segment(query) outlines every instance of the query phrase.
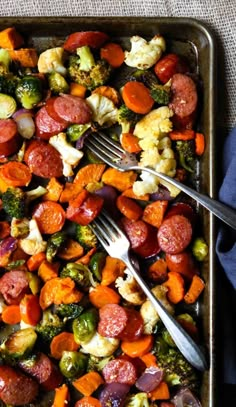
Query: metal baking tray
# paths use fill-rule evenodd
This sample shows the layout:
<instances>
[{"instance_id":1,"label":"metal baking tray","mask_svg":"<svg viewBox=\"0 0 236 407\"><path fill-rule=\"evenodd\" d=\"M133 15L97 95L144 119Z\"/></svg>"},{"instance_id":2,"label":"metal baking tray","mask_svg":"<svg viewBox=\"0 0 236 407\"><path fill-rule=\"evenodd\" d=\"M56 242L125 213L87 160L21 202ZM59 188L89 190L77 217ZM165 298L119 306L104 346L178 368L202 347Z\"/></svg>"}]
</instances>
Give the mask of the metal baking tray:
<instances>
[{"instance_id":1,"label":"metal baking tray","mask_svg":"<svg viewBox=\"0 0 236 407\"><path fill-rule=\"evenodd\" d=\"M191 18L147 17L128 17L119 16L115 17L0 17L0 30L13 25L25 38L28 46L36 47L39 52L48 48L62 44L66 36L75 31L96 30L105 31L115 40L128 45L128 38L133 35L139 35L148 39L157 34L163 35L167 42L169 50L184 55L191 61L196 73L200 75L203 84L202 89L202 96L201 111L197 126L198 130L202 131L206 137L206 151L200 163L197 188L202 192L212 197L215 195L215 155L214 146L215 142L214 119L215 109L214 105L216 86L216 68L215 45L213 35L207 26L201 22ZM215 226L213 216L203 209L199 208L203 225L204 234L209 246L209 256L208 261L204 263L202 274L207 285L201 303L197 305L197 311L202 317L202 341L206 347L209 357L210 369L203 374L201 393L202 407L215 407L217 399L216 392L216 368L215 345L215 299L216 295L215 278Z\"/></svg>"}]
</instances>

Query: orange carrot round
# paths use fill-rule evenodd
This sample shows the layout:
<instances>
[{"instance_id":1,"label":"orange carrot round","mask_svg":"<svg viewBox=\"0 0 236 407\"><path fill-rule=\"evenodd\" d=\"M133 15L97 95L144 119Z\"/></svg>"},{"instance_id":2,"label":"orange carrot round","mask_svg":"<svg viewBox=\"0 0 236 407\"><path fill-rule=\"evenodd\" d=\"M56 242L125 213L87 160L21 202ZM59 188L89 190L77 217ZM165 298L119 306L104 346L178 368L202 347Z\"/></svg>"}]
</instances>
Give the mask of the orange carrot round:
<instances>
[{"instance_id":1,"label":"orange carrot round","mask_svg":"<svg viewBox=\"0 0 236 407\"><path fill-rule=\"evenodd\" d=\"M13 325L21 322L21 316L20 309L19 305L8 305L3 311L1 316L2 320L4 323Z\"/></svg>"},{"instance_id":2,"label":"orange carrot round","mask_svg":"<svg viewBox=\"0 0 236 407\"><path fill-rule=\"evenodd\" d=\"M69 398L69 390L67 385L65 384L62 385L62 386L55 389L55 393L54 400L52 406L53 407L66 407L68 406Z\"/></svg>"},{"instance_id":3,"label":"orange carrot round","mask_svg":"<svg viewBox=\"0 0 236 407\"><path fill-rule=\"evenodd\" d=\"M130 153L138 153L142 150L138 142L138 138L131 133L122 133L121 138L121 144L124 150Z\"/></svg>"},{"instance_id":4,"label":"orange carrot round","mask_svg":"<svg viewBox=\"0 0 236 407\"><path fill-rule=\"evenodd\" d=\"M196 133L195 136L195 150L196 154L200 156L204 153L205 149L205 136L201 133Z\"/></svg>"},{"instance_id":5,"label":"orange carrot round","mask_svg":"<svg viewBox=\"0 0 236 407\"><path fill-rule=\"evenodd\" d=\"M36 220L41 233L46 234L52 234L57 232L61 230L64 224L65 220L65 214L64 210L60 204L56 202L50 201L46 201L39 203L36 207L33 212L33 216Z\"/></svg>"},{"instance_id":6,"label":"orange carrot round","mask_svg":"<svg viewBox=\"0 0 236 407\"><path fill-rule=\"evenodd\" d=\"M106 60L113 68L117 68L121 66L123 64L124 60L124 52L122 48L119 44L113 43L106 43L101 49L100 54L101 58Z\"/></svg>"},{"instance_id":7,"label":"orange carrot round","mask_svg":"<svg viewBox=\"0 0 236 407\"><path fill-rule=\"evenodd\" d=\"M26 294L20 303L20 313L22 321L26 323L27 324L35 326L40 321L41 317L41 312L42 314L41 308L39 304L39 300L38 296L31 294Z\"/></svg>"},{"instance_id":8,"label":"orange carrot round","mask_svg":"<svg viewBox=\"0 0 236 407\"><path fill-rule=\"evenodd\" d=\"M28 260L27 263L27 267L30 272L37 271L39 267L44 260L46 260L46 254L43 252L41 252L31 256Z\"/></svg>"},{"instance_id":9,"label":"orange carrot round","mask_svg":"<svg viewBox=\"0 0 236 407\"><path fill-rule=\"evenodd\" d=\"M120 296L116 291L109 287L102 285L97 285L91 292L90 290L89 297L90 301L95 307L100 308L105 305L108 304L119 304L120 300Z\"/></svg>"},{"instance_id":10,"label":"orange carrot round","mask_svg":"<svg viewBox=\"0 0 236 407\"><path fill-rule=\"evenodd\" d=\"M132 220L137 220L141 217L143 213L143 209L133 200L123 195L121 195L117 198L116 203L117 207L121 213L129 219Z\"/></svg>"},{"instance_id":11,"label":"orange carrot round","mask_svg":"<svg viewBox=\"0 0 236 407\"><path fill-rule=\"evenodd\" d=\"M77 401L74 407L101 407L101 404L99 400L91 396L86 396Z\"/></svg>"},{"instance_id":12,"label":"orange carrot round","mask_svg":"<svg viewBox=\"0 0 236 407\"><path fill-rule=\"evenodd\" d=\"M178 303L184 299L185 290L184 285L184 280L180 273L172 271L174 272L168 272L168 280L162 284L168 288L167 298L174 304Z\"/></svg>"},{"instance_id":13,"label":"orange carrot round","mask_svg":"<svg viewBox=\"0 0 236 407\"><path fill-rule=\"evenodd\" d=\"M144 85L140 82L132 81L131 82L127 82L124 86L122 90L122 95L125 105L131 110L137 113L142 114L146 114L152 109L154 102L154 101L150 95L149 89Z\"/></svg>"},{"instance_id":14,"label":"orange carrot round","mask_svg":"<svg viewBox=\"0 0 236 407\"><path fill-rule=\"evenodd\" d=\"M63 351L76 351L79 347L79 345L75 342L73 334L68 332L63 332L58 335L55 336L52 340L50 346L51 355L56 359L61 359Z\"/></svg>"},{"instance_id":15,"label":"orange carrot round","mask_svg":"<svg viewBox=\"0 0 236 407\"><path fill-rule=\"evenodd\" d=\"M30 183L32 176L32 175L28 167L24 164L20 162L12 161L2 165L0 169L0 176L4 182L8 184L8 186L17 187L26 186Z\"/></svg>"},{"instance_id":16,"label":"orange carrot round","mask_svg":"<svg viewBox=\"0 0 236 407\"><path fill-rule=\"evenodd\" d=\"M153 345L153 336L151 335L143 335L142 337L136 340L131 342L129 341L122 341L121 346L122 351L127 355L133 358L138 357L140 357L144 355L150 351Z\"/></svg>"}]
</instances>

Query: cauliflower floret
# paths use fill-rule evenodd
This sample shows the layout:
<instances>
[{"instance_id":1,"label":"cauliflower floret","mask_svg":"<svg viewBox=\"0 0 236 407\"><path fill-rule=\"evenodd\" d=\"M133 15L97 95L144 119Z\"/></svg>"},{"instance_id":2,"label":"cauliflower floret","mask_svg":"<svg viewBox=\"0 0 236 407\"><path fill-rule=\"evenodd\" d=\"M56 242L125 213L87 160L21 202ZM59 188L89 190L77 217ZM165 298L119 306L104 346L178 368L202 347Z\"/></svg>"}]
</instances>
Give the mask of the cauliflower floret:
<instances>
[{"instance_id":1,"label":"cauliflower floret","mask_svg":"<svg viewBox=\"0 0 236 407\"><path fill-rule=\"evenodd\" d=\"M125 300L134 305L141 305L145 300L145 295L128 269L124 271L127 276L126 279L121 278L123 277L118 277L115 282L115 286L117 287L120 294Z\"/></svg>"},{"instance_id":2,"label":"cauliflower floret","mask_svg":"<svg viewBox=\"0 0 236 407\"><path fill-rule=\"evenodd\" d=\"M63 175L68 177L73 175L73 167L77 166L79 162L83 156L83 152L73 147L67 142L65 133L58 133L60 134L54 136L50 138L49 143L60 153L63 163Z\"/></svg>"},{"instance_id":3,"label":"cauliflower floret","mask_svg":"<svg viewBox=\"0 0 236 407\"><path fill-rule=\"evenodd\" d=\"M160 58L162 54L166 48L165 40L162 36L156 35L148 42L143 38L139 36L133 36L130 38L131 46L131 51L125 51L125 62L128 66L133 67L140 69L147 69L153 66Z\"/></svg>"},{"instance_id":4,"label":"cauliflower floret","mask_svg":"<svg viewBox=\"0 0 236 407\"><path fill-rule=\"evenodd\" d=\"M88 353L94 356L101 357L111 356L116 350L119 346L119 340L115 338L110 338L101 336L97 331L95 334L89 342L85 343L81 343L81 346L80 351L84 353Z\"/></svg>"},{"instance_id":5,"label":"cauliflower floret","mask_svg":"<svg viewBox=\"0 0 236 407\"><path fill-rule=\"evenodd\" d=\"M43 240L42 236L39 230L37 223L35 219L31 219L29 223L29 234L26 238L22 239L19 240L19 245L22 250L27 254L29 255L33 255L38 253L43 252L46 250L47 242Z\"/></svg>"},{"instance_id":6,"label":"cauliflower floret","mask_svg":"<svg viewBox=\"0 0 236 407\"><path fill-rule=\"evenodd\" d=\"M10 233L12 237L18 238L22 238L26 237L29 233L29 220L26 218L19 219L15 218L12 218L11 225L11 229Z\"/></svg>"},{"instance_id":7,"label":"cauliflower floret","mask_svg":"<svg viewBox=\"0 0 236 407\"><path fill-rule=\"evenodd\" d=\"M140 176L142 180L143 181L138 181L134 182L133 187L133 192L138 196L140 196L146 194L151 194L157 192L158 188L158 181L157 177L149 173L142 171Z\"/></svg>"},{"instance_id":8,"label":"cauliflower floret","mask_svg":"<svg viewBox=\"0 0 236 407\"><path fill-rule=\"evenodd\" d=\"M97 93L94 93L86 99L87 102L91 109L93 113L93 121L98 123L101 126L105 124L109 126L117 122L118 110L110 99Z\"/></svg>"},{"instance_id":9,"label":"cauliflower floret","mask_svg":"<svg viewBox=\"0 0 236 407\"><path fill-rule=\"evenodd\" d=\"M140 156L140 165L143 167L150 167L154 169L155 169L160 160L160 155L157 148L152 148L154 149L149 149L142 151L141 155Z\"/></svg>"},{"instance_id":10,"label":"cauliflower floret","mask_svg":"<svg viewBox=\"0 0 236 407\"><path fill-rule=\"evenodd\" d=\"M159 139L163 138L164 136L172 130L172 122L168 119L173 116L173 111L166 106L162 106L153 110L142 118L136 125L134 129L134 135L141 139L152 137Z\"/></svg>"},{"instance_id":11,"label":"cauliflower floret","mask_svg":"<svg viewBox=\"0 0 236 407\"><path fill-rule=\"evenodd\" d=\"M149 407L148 394L144 392L141 392L134 395L129 396L125 404L125 407Z\"/></svg>"},{"instance_id":12,"label":"cauliflower floret","mask_svg":"<svg viewBox=\"0 0 236 407\"><path fill-rule=\"evenodd\" d=\"M153 330L153 329L159 320L160 318L158 314L151 303L150 300L146 300L142 305L140 309L140 312L144 322L144 333L147 334L151 334ZM168 290L167 288L161 285L157 285L151 290L157 299L159 299L162 304L167 310L170 314L174 314L174 308L169 302L167 299L166 295Z\"/></svg>"},{"instance_id":13,"label":"cauliflower floret","mask_svg":"<svg viewBox=\"0 0 236 407\"><path fill-rule=\"evenodd\" d=\"M38 71L41 73L47 73L56 72L62 75L66 75L67 71L63 64L64 49L61 47L57 47L55 48L47 49L47 50L43 52L39 55L38 64Z\"/></svg>"}]
</instances>

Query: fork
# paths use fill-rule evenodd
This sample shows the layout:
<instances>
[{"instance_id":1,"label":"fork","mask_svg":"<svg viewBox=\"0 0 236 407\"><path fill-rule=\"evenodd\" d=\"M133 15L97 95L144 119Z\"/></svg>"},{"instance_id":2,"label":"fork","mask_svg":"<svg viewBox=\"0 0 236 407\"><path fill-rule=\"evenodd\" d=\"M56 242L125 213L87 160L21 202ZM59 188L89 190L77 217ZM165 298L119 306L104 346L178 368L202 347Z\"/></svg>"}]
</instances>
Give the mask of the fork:
<instances>
[{"instance_id":1,"label":"fork","mask_svg":"<svg viewBox=\"0 0 236 407\"><path fill-rule=\"evenodd\" d=\"M198 370L203 371L208 368L208 364L203 353L193 340L173 317L169 313L159 300L154 295L146 283L142 278L138 270L139 269L138 262L136 259L132 262L129 252L130 246L130 242L123 232L116 224L108 214L103 210L100 214L90 225L91 228L109 255L113 257L122 259L145 294L152 304L174 341L180 351L190 363Z\"/></svg>"},{"instance_id":2,"label":"fork","mask_svg":"<svg viewBox=\"0 0 236 407\"><path fill-rule=\"evenodd\" d=\"M162 173L156 171L151 168L140 166L136 158L135 154L131 154L124 151L121 146L105 134L101 132L92 132L85 140L85 145L103 161L112 167L122 171L135 170L148 172L168 182L188 195L199 203L211 212L217 217L234 229L236 229L236 212L224 204L198 192L176 180Z\"/></svg>"}]
</instances>

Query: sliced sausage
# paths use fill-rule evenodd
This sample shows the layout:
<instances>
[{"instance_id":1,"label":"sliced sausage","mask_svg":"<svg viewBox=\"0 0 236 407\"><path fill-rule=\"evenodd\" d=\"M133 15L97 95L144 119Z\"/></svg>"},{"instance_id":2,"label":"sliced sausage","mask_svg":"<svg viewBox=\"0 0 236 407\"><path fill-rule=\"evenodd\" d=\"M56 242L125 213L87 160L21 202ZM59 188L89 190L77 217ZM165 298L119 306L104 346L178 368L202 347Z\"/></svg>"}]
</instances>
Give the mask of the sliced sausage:
<instances>
[{"instance_id":1,"label":"sliced sausage","mask_svg":"<svg viewBox=\"0 0 236 407\"><path fill-rule=\"evenodd\" d=\"M181 215L174 215L169 218L163 221L163 222L157 233L158 241L160 248L165 252L169 254L176 254L181 252L190 244L192 236L192 227L190 222L185 216Z\"/></svg>"},{"instance_id":2,"label":"sliced sausage","mask_svg":"<svg viewBox=\"0 0 236 407\"><path fill-rule=\"evenodd\" d=\"M15 153L19 148L21 140L19 135L17 131L17 126L13 119L8 118L10 119L4 119L0 120L0 156L9 156Z\"/></svg>"},{"instance_id":3,"label":"sliced sausage","mask_svg":"<svg viewBox=\"0 0 236 407\"><path fill-rule=\"evenodd\" d=\"M140 337L143 333L144 323L143 324L143 319L140 313L137 311L133 309L126 309L126 313L128 317L128 320L125 327L119 336L119 339L124 340L130 341L134 341Z\"/></svg>"},{"instance_id":4,"label":"sliced sausage","mask_svg":"<svg viewBox=\"0 0 236 407\"><path fill-rule=\"evenodd\" d=\"M176 254L166 254L166 261L168 269L172 272L172 271L177 272L181 274L187 278L191 280L194 275L199 273L198 267L197 266L190 251L183 251L183 252Z\"/></svg>"},{"instance_id":5,"label":"sliced sausage","mask_svg":"<svg viewBox=\"0 0 236 407\"><path fill-rule=\"evenodd\" d=\"M19 406L27 404L33 402L38 395L39 387L36 381L26 375L15 368L7 366L0 366L0 397L3 402L7 405Z\"/></svg>"},{"instance_id":6,"label":"sliced sausage","mask_svg":"<svg viewBox=\"0 0 236 407\"><path fill-rule=\"evenodd\" d=\"M121 220L121 224L131 244L131 249L142 257L147 258L157 254L160 250L156 235L156 228L148 224L142 220L134 221L130 220L124 217Z\"/></svg>"},{"instance_id":7,"label":"sliced sausage","mask_svg":"<svg viewBox=\"0 0 236 407\"><path fill-rule=\"evenodd\" d=\"M63 164L60 155L56 149L48 143L38 140L33 140L29 145L26 151L24 156L24 160L29 167L31 172L35 175L44 178L61 177L63 174Z\"/></svg>"},{"instance_id":8,"label":"sliced sausage","mask_svg":"<svg viewBox=\"0 0 236 407\"><path fill-rule=\"evenodd\" d=\"M196 111L198 98L196 86L193 80L188 76L184 74L178 73L173 75L172 79L171 88L172 95L171 100L169 106L173 111L176 115L182 119L192 114Z\"/></svg>"},{"instance_id":9,"label":"sliced sausage","mask_svg":"<svg viewBox=\"0 0 236 407\"><path fill-rule=\"evenodd\" d=\"M181 118L181 117L176 114L174 114L171 120L172 120L174 128L178 130L190 129L194 129L193 128L196 118L196 111L193 112L193 113L187 116Z\"/></svg>"},{"instance_id":10,"label":"sliced sausage","mask_svg":"<svg viewBox=\"0 0 236 407\"><path fill-rule=\"evenodd\" d=\"M109 38L107 34L103 32L97 31L79 31L81 32L76 32L69 35L64 45L64 49L69 52L74 52L78 48L84 46L88 46L92 48L100 48Z\"/></svg>"},{"instance_id":11,"label":"sliced sausage","mask_svg":"<svg viewBox=\"0 0 236 407\"><path fill-rule=\"evenodd\" d=\"M36 132L36 137L47 140L49 140L51 136L56 135L62 131L67 127L67 125L64 121L64 123L54 120L48 113L46 109L46 107L42 107L37 113L35 118Z\"/></svg>"},{"instance_id":12,"label":"sliced sausage","mask_svg":"<svg viewBox=\"0 0 236 407\"><path fill-rule=\"evenodd\" d=\"M8 304L19 304L21 300L24 296L29 286L29 280L28 280L26 272L19 270L14 270L7 272L1 277L0 282L0 291L3 296L5 300Z\"/></svg>"},{"instance_id":13,"label":"sliced sausage","mask_svg":"<svg viewBox=\"0 0 236 407\"><path fill-rule=\"evenodd\" d=\"M68 126L68 123L57 114L54 108L54 103L57 97L50 97L46 102L46 103L45 107L47 112L49 116L57 122L58 122L66 126Z\"/></svg>"},{"instance_id":14,"label":"sliced sausage","mask_svg":"<svg viewBox=\"0 0 236 407\"><path fill-rule=\"evenodd\" d=\"M80 195L72 201L70 203L67 209L66 214L66 218L72 221L81 225L85 226L92 222L98 215L102 209L104 200L100 196L93 194L87 192L87 195L82 203L80 201Z\"/></svg>"},{"instance_id":15,"label":"sliced sausage","mask_svg":"<svg viewBox=\"0 0 236 407\"><path fill-rule=\"evenodd\" d=\"M134 385L137 379L136 370L134 366L130 361L122 359L114 359L107 363L104 368L103 367L102 373L107 384L108 383L114 383L112 382L122 383L130 385Z\"/></svg>"},{"instance_id":16,"label":"sliced sausage","mask_svg":"<svg viewBox=\"0 0 236 407\"><path fill-rule=\"evenodd\" d=\"M189 71L189 68L185 60L178 55L171 53L173 54L168 54L161 58L156 64L154 68L154 71L160 81L164 84L168 82L174 74L179 73L184 73Z\"/></svg>"},{"instance_id":17,"label":"sliced sausage","mask_svg":"<svg viewBox=\"0 0 236 407\"><path fill-rule=\"evenodd\" d=\"M103 336L113 338L118 338L121 333L125 328L128 321L128 314L124 308L116 304L107 304L99 309L99 316L98 333Z\"/></svg>"},{"instance_id":18,"label":"sliced sausage","mask_svg":"<svg viewBox=\"0 0 236 407\"><path fill-rule=\"evenodd\" d=\"M53 390L58 387L62 383L63 379L62 375L58 368L52 361L48 356L43 353L39 353L33 365L29 365L28 363L24 363L24 361L20 362L20 366L22 370L31 376L33 376L40 385L47 391Z\"/></svg>"},{"instance_id":19,"label":"sliced sausage","mask_svg":"<svg viewBox=\"0 0 236 407\"><path fill-rule=\"evenodd\" d=\"M92 112L90 108L84 99L74 96L65 94L55 98L53 103L51 107L52 111L54 108L54 114L56 114L60 119L64 120L68 123L84 124L90 122L92 117Z\"/></svg>"},{"instance_id":20,"label":"sliced sausage","mask_svg":"<svg viewBox=\"0 0 236 407\"><path fill-rule=\"evenodd\" d=\"M165 219L169 218L174 215L182 215L186 217L190 222L193 228L195 226L197 219L197 214L194 209L190 204L182 202L176 202L171 206L165 215Z\"/></svg>"}]
</instances>

